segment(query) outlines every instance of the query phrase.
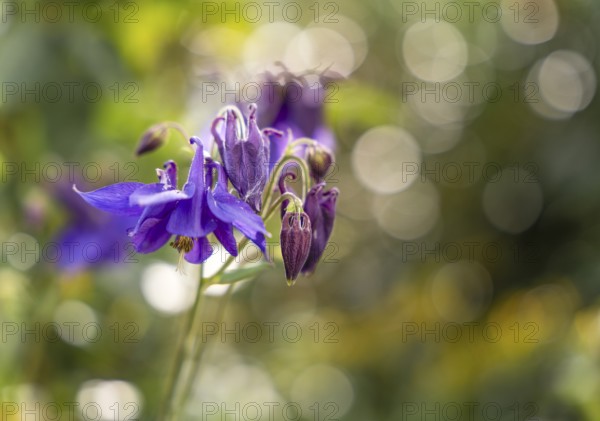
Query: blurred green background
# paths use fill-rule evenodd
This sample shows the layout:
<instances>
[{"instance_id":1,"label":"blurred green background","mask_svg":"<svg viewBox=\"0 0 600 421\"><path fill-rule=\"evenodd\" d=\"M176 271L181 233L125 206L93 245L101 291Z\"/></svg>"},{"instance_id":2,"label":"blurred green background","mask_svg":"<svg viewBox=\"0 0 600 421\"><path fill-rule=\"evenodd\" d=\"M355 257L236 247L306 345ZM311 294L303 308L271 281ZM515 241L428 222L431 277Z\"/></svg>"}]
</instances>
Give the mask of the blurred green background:
<instances>
[{"instance_id":1,"label":"blurred green background","mask_svg":"<svg viewBox=\"0 0 600 421\"><path fill-rule=\"evenodd\" d=\"M142 132L153 123L178 120L190 133L205 137L218 109L237 100L233 92L266 70L276 73L280 61L292 72L331 69L342 76L329 89L325 106L326 120L337 138L336 166L327 183L341 189L335 231L317 273L287 288L280 259L257 279L237 286L223 317L220 334L213 331L222 288L210 288L205 310L207 352L185 413L186 419L226 420L594 420L600 418L600 238L599 105L596 99L600 4L592 0L420 1L387 0L285 2L113 1L83 2L3 1L0 28L0 164L0 240L3 249L0 270L0 395L2 419L153 419L158 412L184 312L192 302L196 271L176 272L177 254L167 247L152 255L119 256L120 265L87 265L74 271L59 267L51 256L58 234L78 216L57 191L75 181L91 189L118 181L154 181L154 170L169 158L187 163L181 140L174 132L165 148L137 159L132 153ZM276 241L280 227L274 222L268 226Z\"/></svg>"}]
</instances>

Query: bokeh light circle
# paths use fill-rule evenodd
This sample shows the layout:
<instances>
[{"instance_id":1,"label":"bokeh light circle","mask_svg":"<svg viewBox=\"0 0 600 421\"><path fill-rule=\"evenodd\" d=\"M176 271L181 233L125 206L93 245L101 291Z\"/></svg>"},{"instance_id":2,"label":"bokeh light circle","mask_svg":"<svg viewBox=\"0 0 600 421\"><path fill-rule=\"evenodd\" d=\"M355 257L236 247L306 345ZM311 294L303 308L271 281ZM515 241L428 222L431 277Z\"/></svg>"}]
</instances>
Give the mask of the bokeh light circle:
<instances>
[{"instance_id":1,"label":"bokeh light circle","mask_svg":"<svg viewBox=\"0 0 600 421\"><path fill-rule=\"evenodd\" d=\"M139 390L131 383L121 380L105 380L95 379L84 382L80 387L77 394L77 402L80 408L85 409L80 412L84 420L111 421L125 421L141 413L143 402L142 396Z\"/></svg>"},{"instance_id":2,"label":"bokeh light circle","mask_svg":"<svg viewBox=\"0 0 600 421\"><path fill-rule=\"evenodd\" d=\"M284 22L275 22L260 26L247 37L243 51L244 66L251 74L264 72L266 68L278 72L281 68L274 66L274 62L283 61L289 44L302 30L296 25Z\"/></svg>"},{"instance_id":3,"label":"bokeh light circle","mask_svg":"<svg viewBox=\"0 0 600 421\"><path fill-rule=\"evenodd\" d=\"M373 191L382 194L396 193L406 189L417 179L421 161L421 152L418 144L411 134L400 128L392 126L380 126L369 130L360 137L353 150L352 161L357 178L364 186Z\"/></svg>"},{"instance_id":4,"label":"bokeh light circle","mask_svg":"<svg viewBox=\"0 0 600 421\"><path fill-rule=\"evenodd\" d=\"M352 384L345 373L335 367L324 364L315 364L302 371L292 384L290 394L293 402L297 403L302 407L302 411L306 413L310 413L310 407L317 402L330 402L334 404L337 411L336 416L340 417L347 413L351 408L354 398L354 392Z\"/></svg>"},{"instance_id":5,"label":"bokeh light circle","mask_svg":"<svg viewBox=\"0 0 600 421\"><path fill-rule=\"evenodd\" d=\"M55 324L56 333L63 341L72 345L81 347L88 346L99 341L102 335L102 330L98 322L97 316L92 308L83 302L76 300L67 300L58 305L54 312L53 320ZM43 331L44 335L51 335L49 332Z\"/></svg>"},{"instance_id":6,"label":"bokeh light circle","mask_svg":"<svg viewBox=\"0 0 600 421\"><path fill-rule=\"evenodd\" d=\"M539 44L547 41L553 38L558 28L559 20L559 15L557 7L553 0L503 0L502 7L501 25L507 35L513 40L522 44L529 45Z\"/></svg>"},{"instance_id":7,"label":"bokeh light circle","mask_svg":"<svg viewBox=\"0 0 600 421\"><path fill-rule=\"evenodd\" d=\"M163 313L170 314L177 314L190 308L193 303L197 286L197 282L196 278L190 275L191 269L190 265L185 268L185 273L177 270L175 266L164 263L152 263L144 271L142 276L141 287L142 293L147 302L155 309Z\"/></svg>"},{"instance_id":8,"label":"bokeh light circle","mask_svg":"<svg viewBox=\"0 0 600 421\"><path fill-rule=\"evenodd\" d=\"M295 36L290 42L286 50L284 62L292 72L302 72L313 69L325 67L344 76L348 76L355 67L354 52L350 42L342 35L338 32L331 29L319 27L313 27L304 30Z\"/></svg>"},{"instance_id":9,"label":"bokeh light circle","mask_svg":"<svg viewBox=\"0 0 600 421\"><path fill-rule=\"evenodd\" d=\"M403 240L414 240L427 234L436 224L440 216L439 201L439 195L435 187L429 182L420 182L414 184L407 190L394 195L378 196L373 203L373 211L381 229L393 237Z\"/></svg>"},{"instance_id":10,"label":"bokeh light circle","mask_svg":"<svg viewBox=\"0 0 600 421\"><path fill-rule=\"evenodd\" d=\"M459 76L464 70L468 61L468 49L464 37L451 23L428 21L414 23L405 33L402 42L402 56L406 65L413 75L425 81L438 82L444 82Z\"/></svg>"},{"instance_id":11,"label":"bokeh light circle","mask_svg":"<svg viewBox=\"0 0 600 421\"><path fill-rule=\"evenodd\" d=\"M587 59L580 54L573 51L561 50L554 52L536 64L530 74L529 78L539 89L539 94L541 101L546 106L546 110L555 111L554 113L546 111L535 102L531 103L532 107L546 117L568 117L574 113L585 109L590 103L595 93L597 83L595 73Z\"/></svg>"}]
</instances>

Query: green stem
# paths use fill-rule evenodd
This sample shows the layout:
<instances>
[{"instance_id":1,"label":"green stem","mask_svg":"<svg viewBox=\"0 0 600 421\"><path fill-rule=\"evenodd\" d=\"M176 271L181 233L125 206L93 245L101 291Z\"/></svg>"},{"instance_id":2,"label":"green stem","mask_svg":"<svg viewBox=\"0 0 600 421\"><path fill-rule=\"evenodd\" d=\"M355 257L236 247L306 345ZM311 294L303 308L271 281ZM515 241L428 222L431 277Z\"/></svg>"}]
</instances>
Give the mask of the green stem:
<instances>
[{"instance_id":1,"label":"green stem","mask_svg":"<svg viewBox=\"0 0 600 421\"><path fill-rule=\"evenodd\" d=\"M176 122L170 122L170 121L164 123L166 127L171 128L177 131L183 136L186 143L189 141L190 137L186 130L185 129L182 125Z\"/></svg>"},{"instance_id":2,"label":"green stem","mask_svg":"<svg viewBox=\"0 0 600 421\"><path fill-rule=\"evenodd\" d=\"M60 292L57 284L50 279L43 279L40 291L40 295L34 300L34 304L29 317L29 323L33 324L38 323L45 324L48 320L52 320L51 316L52 312L60 300ZM46 355L47 340L41 340L25 354L25 377L29 382L34 383L39 381L38 377Z\"/></svg>"},{"instance_id":3,"label":"green stem","mask_svg":"<svg viewBox=\"0 0 600 421\"><path fill-rule=\"evenodd\" d=\"M185 403L188 399L191 389L193 383L199 370L203 356L208 346L208 342L205 342L202 338L201 332L197 332L195 348L192 357L192 363L190 373L184 383L181 394L181 402ZM224 316L226 306L233 291L234 284L230 284L227 289L225 294L220 299L214 320L217 326L221 326Z\"/></svg>"},{"instance_id":4,"label":"green stem","mask_svg":"<svg viewBox=\"0 0 600 421\"><path fill-rule=\"evenodd\" d=\"M312 146L319 142L309 138L303 137L305 138L299 138L296 140L290 143L286 148L285 155L288 155L293 153L293 149L296 147L304 145L308 146Z\"/></svg>"},{"instance_id":5,"label":"green stem","mask_svg":"<svg viewBox=\"0 0 600 421\"><path fill-rule=\"evenodd\" d=\"M219 278L225 271L233 262L236 258L234 256L230 255L225 262L218 271L207 280L207 286L209 286L217 282ZM248 242L249 241L247 237L245 237L240 241L239 246L239 250L241 250Z\"/></svg>"},{"instance_id":6,"label":"green stem","mask_svg":"<svg viewBox=\"0 0 600 421\"><path fill-rule=\"evenodd\" d=\"M279 207L284 200L293 200L296 202L296 206L302 208L302 203L298 197L293 194L289 192L285 192L280 196L279 196L271 206L267 212L264 217L264 221L265 223L271 218L273 214Z\"/></svg>"},{"instance_id":7,"label":"green stem","mask_svg":"<svg viewBox=\"0 0 600 421\"><path fill-rule=\"evenodd\" d=\"M200 304L203 294L202 266L200 266L200 279L193 307L186 315L184 323L184 327L182 331L177 345L177 349L174 364L167 382L167 391L158 420L168 420L175 421L177 416L178 410L177 406L176 391L182 371L187 355L187 346L193 337L193 328L194 322L200 311Z\"/></svg>"}]
</instances>

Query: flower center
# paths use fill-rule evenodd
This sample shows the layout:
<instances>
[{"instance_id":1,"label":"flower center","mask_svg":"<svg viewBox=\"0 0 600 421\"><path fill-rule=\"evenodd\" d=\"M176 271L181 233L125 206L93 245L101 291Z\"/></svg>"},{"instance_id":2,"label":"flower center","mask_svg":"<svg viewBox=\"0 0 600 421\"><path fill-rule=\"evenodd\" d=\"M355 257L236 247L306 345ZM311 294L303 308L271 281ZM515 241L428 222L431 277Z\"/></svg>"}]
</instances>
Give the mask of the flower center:
<instances>
[{"instance_id":1,"label":"flower center","mask_svg":"<svg viewBox=\"0 0 600 421\"><path fill-rule=\"evenodd\" d=\"M170 244L169 245L175 249L180 253L187 253L191 251L193 247L193 239L189 237L183 236L177 236L174 241L170 242Z\"/></svg>"}]
</instances>

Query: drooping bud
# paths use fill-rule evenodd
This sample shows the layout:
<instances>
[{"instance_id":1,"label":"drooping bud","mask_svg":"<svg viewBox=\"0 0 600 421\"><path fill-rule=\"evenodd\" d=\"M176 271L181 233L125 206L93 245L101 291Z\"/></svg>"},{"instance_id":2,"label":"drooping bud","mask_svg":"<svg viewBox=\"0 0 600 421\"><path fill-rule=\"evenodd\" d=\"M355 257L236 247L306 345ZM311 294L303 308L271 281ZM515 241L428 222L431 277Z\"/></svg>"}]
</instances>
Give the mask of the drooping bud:
<instances>
[{"instance_id":1,"label":"drooping bud","mask_svg":"<svg viewBox=\"0 0 600 421\"><path fill-rule=\"evenodd\" d=\"M157 149L163 145L166 141L168 132L168 128L166 124L162 123L159 123L152 126L143 133L141 137L135 152L137 156L150 152Z\"/></svg>"},{"instance_id":2,"label":"drooping bud","mask_svg":"<svg viewBox=\"0 0 600 421\"><path fill-rule=\"evenodd\" d=\"M325 183L321 183L312 187L308 193L304 205L304 209L311 221L312 239L309 255L301 271L307 275L311 274L315 269L326 247L333 230L337 198L340 191L336 188L332 188L328 191L324 191Z\"/></svg>"},{"instance_id":3,"label":"drooping bud","mask_svg":"<svg viewBox=\"0 0 600 421\"><path fill-rule=\"evenodd\" d=\"M311 225L310 220L307 214L297 209L293 200L288 207L288 211L283 217L280 237L281 249L286 275L288 285L292 286L309 256L311 241Z\"/></svg>"},{"instance_id":4,"label":"drooping bud","mask_svg":"<svg viewBox=\"0 0 600 421\"><path fill-rule=\"evenodd\" d=\"M330 150L324 146L316 143L313 145L308 147L306 160L309 168L311 177L318 183L322 182L333 163L333 156Z\"/></svg>"}]
</instances>

